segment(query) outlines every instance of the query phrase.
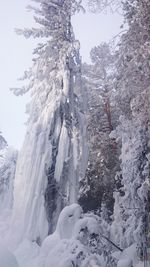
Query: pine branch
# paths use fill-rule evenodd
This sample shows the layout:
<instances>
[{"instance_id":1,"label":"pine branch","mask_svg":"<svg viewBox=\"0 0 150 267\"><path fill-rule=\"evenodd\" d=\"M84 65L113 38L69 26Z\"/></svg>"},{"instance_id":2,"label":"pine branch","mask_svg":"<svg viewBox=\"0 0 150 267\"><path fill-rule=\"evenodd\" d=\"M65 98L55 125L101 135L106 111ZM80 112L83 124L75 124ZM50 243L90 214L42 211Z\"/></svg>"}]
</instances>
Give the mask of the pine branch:
<instances>
[{"instance_id":1,"label":"pine branch","mask_svg":"<svg viewBox=\"0 0 150 267\"><path fill-rule=\"evenodd\" d=\"M123 252L123 249L121 248L108 238L105 236L101 234L100 234L102 237L110 243L116 248L120 251Z\"/></svg>"}]
</instances>

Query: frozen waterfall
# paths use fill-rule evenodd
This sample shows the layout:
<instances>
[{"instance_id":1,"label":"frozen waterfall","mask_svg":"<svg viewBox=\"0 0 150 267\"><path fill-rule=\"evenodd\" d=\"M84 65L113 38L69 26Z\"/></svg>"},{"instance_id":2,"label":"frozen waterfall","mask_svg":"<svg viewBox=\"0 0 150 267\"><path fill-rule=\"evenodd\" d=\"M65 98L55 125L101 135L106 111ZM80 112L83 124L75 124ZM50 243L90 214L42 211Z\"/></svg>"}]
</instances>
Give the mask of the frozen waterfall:
<instances>
[{"instance_id":1,"label":"frozen waterfall","mask_svg":"<svg viewBox=\"0 0 150 267\"><path fill-rule=\"evenodd\" d=\"M45 66L55 62L49 62L49 58L42 58L35 64L34 69L35 74L34 79L34 85L32 89L32 98L29 108L29 118L27 131L23 146L20 152L16 172L14 194L14 205L12 223L12 234L18 243L24 237L39 243L50 233L54 231L59 214L64 206L77 201L79 185L79 181L84 177L86 163L87 153L85 133L84 104L85 100L83 100L81 79L80 74L80 60L74 45L70 44L67 53L63 54L59 51L57 55L57 67L53 68L48 72ZM37 78L37 68L41 76ZM13 230L17 228L17 233Z\"/></svg>"}]
</instances>

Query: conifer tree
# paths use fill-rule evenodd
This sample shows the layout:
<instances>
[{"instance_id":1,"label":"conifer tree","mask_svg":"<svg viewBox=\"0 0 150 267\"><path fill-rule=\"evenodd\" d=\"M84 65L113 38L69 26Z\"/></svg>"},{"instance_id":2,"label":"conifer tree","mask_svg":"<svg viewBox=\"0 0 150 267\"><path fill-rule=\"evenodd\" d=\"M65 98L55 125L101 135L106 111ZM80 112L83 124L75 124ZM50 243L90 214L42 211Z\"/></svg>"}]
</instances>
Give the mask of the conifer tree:
<instances>
[{"instance_id":1,"label":"conifer tree","mask_svg":"<svg viewBox=\"0 0 150 267\"><path fill-rule=\"evenodd\" d=\"M103 43L98 46L93 48L90 54L92 63L91 65L85 64L83 66L83 70L84 82L87 86L88 104L88 128L87 128L89 148L89 157L85 180L82 186L82 193L79 202L83 205L85 210L93 210L99 213L103 202L104 203L108 213L108 221L113 211L113 193L115 186L115 177L116 173L119 168L119 150L115 141L116 140L111 140L109 136L112 130L116 127L118 119L118 114L113 102L113 98L115 65L115 57L110 48L109 44Z\"/></svg>"}]
</instances>

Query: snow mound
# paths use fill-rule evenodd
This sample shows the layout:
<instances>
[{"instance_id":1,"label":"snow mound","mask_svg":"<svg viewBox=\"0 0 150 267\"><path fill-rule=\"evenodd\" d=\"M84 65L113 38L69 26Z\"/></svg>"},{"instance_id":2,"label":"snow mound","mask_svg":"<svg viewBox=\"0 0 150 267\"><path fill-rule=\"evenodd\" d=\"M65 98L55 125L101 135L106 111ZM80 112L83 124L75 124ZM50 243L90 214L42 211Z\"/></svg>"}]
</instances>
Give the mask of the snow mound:
<instances>
[{"instance_id":1,"label":"snow mound","mask_svg":"<svg viewBox=\"0 0 150 267\"><path fill-rule=\"evenodd\" d=\"M55 232L44 240L41 251L43 255L47 255L44 265L44 267L74 267L72 266L81 267L96 267L101 266L99 257L94 253L91 241L94 235L95 237L98 233L98 224L96 219L88 216L83 216L82 208L77 204L72 204L72 205L65 207L60 214L56 228Z\"/></svg>"},{"instance_id":2,"label":"snow mound","mask_svg":"<svg viewBox=\"0 0 150 267\"><path fill-rule=\"evenodd\" d=\"M117 265L117 267L132 267L133 265L132 266L132 261L129 259L123 259L119 261Z\"/></svg>"},{"instance_id":3,"label":"snow mound","mask_svg":"<svg viewBox=\"0 0 150 267\"><path fill-rule=\"evenodd\" d=\"M97 234L98 234L98 224L95 218L89 217L84 217L86 218L79 219L75 225L74 230L74 236L77 238L79 238L81 234L81 232L88 231L88 232L90 235Z\"/></svg>"},{"instance_id":4,"label":"snow mound","mask_svg":"<svg viewBox=\"0 0 150 267\"><path fill-rule=\"evenodd\" d=\"M100 257L97 255L91 254L90 249L86 249L88 248L78 240L74 239L62 239L49 254L45 262L44 267L75 267L73 266L80 267L100 267L101 265Z\"/></svg>"},{"instance_id":5,"label":"snow mound","mask_svg":"<svg viewBox=\"0 0 150 267\"><path fill-rule=\"evenodd\" d=\"M135 266L138 267L144 267L144 262L140 262Z\"/></svg>"},{"instance_id":6,"label":"snow mound","mask_svg":"<svg viewBox=\"0 0 150 267\"><path fill-rule=\"evenodd\" d=\"M47 237L43 242L41 250L41 254L45 256L48 255L49 251L62 239L68 239L72 237L74 227L76 223L82 216L82 208L76 203L69 206L66 206L61 212L57 223L56 230L53 234Z\"/></svg>"},{"instance_id":7,"label":"snow mound","mask_svg":"<svg viewBox=\"0 0 150 267\"><path fill-rule=\"evenodd\" d=\"M45 263L44 267L66 267L81 266L81 263L86 256L86 251L83 245L77 240L73 240L65 239L67 240L62 239L64 240L60 240L58 244L55 247L49 254L45 262Z\"/></svg>"},{"instance_id":8,"label":"snow mound","mask_svg":"<svg viewBox=\"0 0 150 267\"><path fill-rule=\"evenodd\" d=\"M104 262L103 264L102 261L100 257L97 256L99 255L92 255L90 256L84 260L84 261L81 267L100 267L104 266Z\"/></svg>"},{"instance_id":9,"label":"snow mound","mask_svg":"<svg viewBox=\"0 0 150 267\"><path fill-rule=\"evenodd\" d=\"M26 239L19 245L19 246L15 252L16 253L14 253L17 259L20 266L22 267L29 266L29 264L30 260L36 258L38 256L40 248L37 244L36 242L32 242Z\"/></svg>"},{"instance_id":10,"label":"snow mound","mask_svg":"<svg viewBox=\"0 0 150 267\"><path fill-rule=\"evenodd\" d=\"M60 214L57 225L56 230L56 231L61 239L68 239L72 237L74 227L77 221L82 217L82 213L83 213L82 209L79 205L75 203L75 204L70 205L65 207Z\"/></svg>"},{"instance_id":11,"label":"snow mound","mask_svg":"<svg viewBox=\"0 0 150 267\"><path fill-rule=\"evenodd\" d=\"M41 248L41 253L40 251L41 256L45 256L44 257L48 256L49 252L50 251L51 251L53 247L55 247L59 241L60 239L57 233L55 231L53 234L49 236L44 240Z\"/></svg>"},{"instance_id":12,"label":"snow mound","mask_svg":"<svg viewBox=\"0 0 150 267\"><path fill-rule=\"evenodd\" d=\"M3 243L3 241L0 241L0 267L19 267L19 266L15 257L7 248Z\"/></svg>"},{"instance_id":13,"label":"snow mound","mask_svg":"<svg viewBox=\"0 0 150 267\"><path fill-rule=\"evenodd\" d=\"M134 243L133 245L132 245L124 250L120 255L120 258L118 262L117 267L129 267L136 266L137 253L136 246Z\"/></svg>"}]
</instances>

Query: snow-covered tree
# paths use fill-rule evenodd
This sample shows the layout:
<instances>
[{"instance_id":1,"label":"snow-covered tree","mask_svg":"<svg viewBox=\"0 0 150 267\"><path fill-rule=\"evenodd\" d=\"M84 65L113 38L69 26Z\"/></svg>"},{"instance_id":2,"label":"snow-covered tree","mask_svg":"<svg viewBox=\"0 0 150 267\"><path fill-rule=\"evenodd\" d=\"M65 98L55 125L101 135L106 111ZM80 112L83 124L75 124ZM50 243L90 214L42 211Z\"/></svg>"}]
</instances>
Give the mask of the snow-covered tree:
<instances>
[{"instance_id":1,"label":"snow-covered tree","mask_svg":"<svg viewBox=\"0 0 150 267\"><path fill-rule=\"evenodd\" d=\"M16 166L17 156L17 151L11 147L7 145L7 143L3 136L0 133L0 213L7 211L11 209L13 204L13 200L14 180Z\"/></svg>"},{"instance_id":2,"label":"snow-covered tree","mask_svg":"<svg viewBox=\"0 0 150 267\"><path fill-rule=\"evenodd\" d=\"M120 45L118 66L117 87L117 101L119 105L121 115L120 120L120 125L117 129L114 136L116 135L121 142L122 150L121 157L122 181L124 196L116 195L115 208L115 221L113 226L116 225L116 234L118 231L118 227L119 219L120 217L120 234L115 236L119 238L117 241L124 247L130 246L131 244L136 243L138 250L138 257L146 262L147 257L146 255L149 244L149 236L148 232L150 219L150 211L149 207L150 203L150 189L149 166L149 145L150 131L149 124L150 104L149 83L150 79L149 72L149 45L150 43L149 34L150 16L149 18L150 6L150 1L129 1L131 0L125 2L124 8L125 14L125 18L128 23L129 28L126 34L123 35Z\"/></svg>"},{"instance_id":3,"label":"snow-covered tree","mask_svg":"<svg viewBox=\"0 0 150 267\"><path fill-rule=\"evenodd\" d=\"M2 135L1 131L0 133L0 150L4 149L7 145L7 143L3 136Z\"/></svg>"},{"instance_id":4,"label":"snow-covered tree","mask_svg":"<svg viewBox=\"0 0 150 267\"><path fill-rule=\"evenodd\" d=\"M125 21L128 25L129 28L127 32L122 35L120 44L119 55L119 59L117 65L117 71L118 69L116 86L118 89L118 95L117 102L119 103L122 114L126 114L130 118L131 108L130 102L133 98L149 86L150 79L149 74L149 39L149 23L150 25L149 16L149 1L140 1L136 0L132 1L128 0L124 4Z\"/></svg>"},{"instance_id":5,"label":"snow-covered tree","mask_svg":"<svg viewBox=\"0 0 150 267\"><path fill-rule=\"evenodd\" d=\"M112 52L108 44L103 43L98 46L93 48L91 51L91 55L92 65L84 64L83 67L83 78L87 88L88 104L88 124L87 131L88 135L89 153L88 166L85 179L82 185L82 192L79 201L86 211L89 210L100 211L102 202L105 203L109 213L108 218L109 218L113 210L113 191L115 187L115 177L116 173L119 168L119 150L115 141L115 140L110 139L109 135L112 130L116 127L118 119L118 115L116 107L113 102L113 98L115 63L115 56Z\"/></svg>"},{"instance_id":6,"label":"snow-covered tree","mask_svg":"<svg viewBox=\"0 0 150 267\"><path fill-rule=\"evenodd\" d=\"M31 28L33 29L16 30L20 34L24 34L27 38L31 36L35 38L40 38L40 43L34 52L35 56L33 63L33 67L25 73L24 78L29 78L29 85L21 89L13 88L15 94L22 94L30 90L31 97L31 101L27 108L29 115L27 130L23 146L20 152L17 167L15 182L14 203L13 224L17 229L19 239L25 236L40 243L46 235L54 230L60 212L65 205L77 201L79 185L79 180L83 179L85 173L87 152L85 136L86 132L84 113L84 104L81 77L81 65L79 53L79 42L75 40L71 24L71 15L80 9L80 2L65 0L35 0L39 6L29 8L34 10L35 14L35 21L40 25L39 29ZM41 37L45 37L42 44Z\"/></svg>"},{"instance_id":7,"label":"snow-covered tree","mask_svg":"<svg viewBox=\"0 0 150 267\"><path fill-rule=\"evenodd\" d=\"M89 6L89 10L94 13L108 11L108 10L112 12L116 12L121 10L121 6L123 1L119 0L87 0L88 6Z\"/></svg>"},{"instance_id":8,"label":"snow-covered tree","mask_svg":"<svg viewBox=\"0 0 150 267\"><path fill-rule=\"evenodd\" d=\"M130 246L131 244L136 243L138 247L141 254L141 258L144 258L145 248L148 248L149 240L148 234L149 222L149 205L150 197L149 199L150 192L149 169L149 135L150 137L149 127L147 123L150 112L149 107L150 103L149 94L149 88L141 94L134 98L131 103L132 116L132 120L127 119L124 117L121 118L121 126L116 130L118 131L117 136L121 139L122 145L122 151L121 158L122 162L121 166L122 170L122 182L123 186L124 196L116 196L116 204L118 208L115 210L115 214L116 236L120 236L117 242L120 242L121 246L124 247ZM121 228L120 234L118 229Z\"/></svg>"}]
</instances>

